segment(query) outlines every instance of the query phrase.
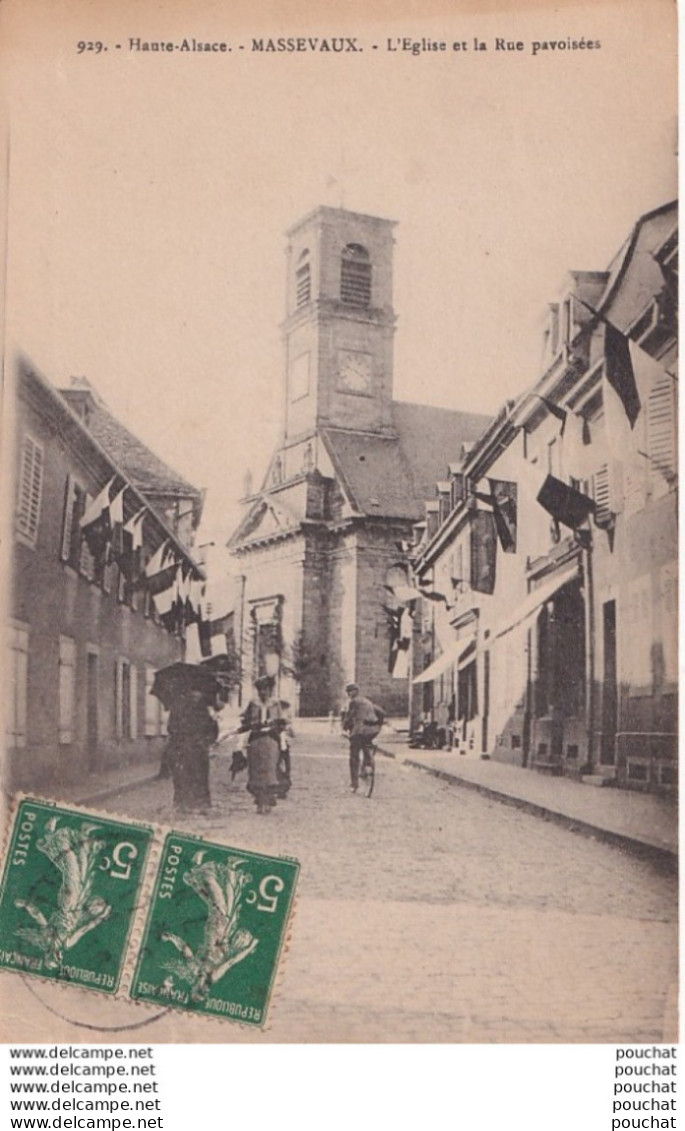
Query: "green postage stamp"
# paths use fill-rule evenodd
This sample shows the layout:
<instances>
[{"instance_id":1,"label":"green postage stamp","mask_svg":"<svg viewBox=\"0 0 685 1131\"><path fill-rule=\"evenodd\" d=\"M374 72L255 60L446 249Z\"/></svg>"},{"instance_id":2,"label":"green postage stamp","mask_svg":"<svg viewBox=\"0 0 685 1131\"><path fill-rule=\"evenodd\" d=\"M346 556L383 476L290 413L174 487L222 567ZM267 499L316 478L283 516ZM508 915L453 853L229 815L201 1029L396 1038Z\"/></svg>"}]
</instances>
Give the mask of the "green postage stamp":
<instances>
[{"instance_id":1,"label":"green postage stamp","mask_svg":"<svg viewBox=\"0 0 685 1131\"><path fill-rule=\"evenodd\" d=\"M166 838L131 991L132 998L233 1019L256 1026L263 1026L289 917L300 865L295 861L267 856L210 843L183 834L171 833Z\"/></svg>"},{"instance_id":2,"label":"green postage stamp","mask_svg":"<svg viewBox=\"0 0 685 1131\"><path fill-rule=\"evenodd\" d=\"M146 864L153 838L152 827L119 821L24 798L15 812L0 896L0 966L112 994L118 991L134 918L139 904Z\"/></svg>"}]
</instances>

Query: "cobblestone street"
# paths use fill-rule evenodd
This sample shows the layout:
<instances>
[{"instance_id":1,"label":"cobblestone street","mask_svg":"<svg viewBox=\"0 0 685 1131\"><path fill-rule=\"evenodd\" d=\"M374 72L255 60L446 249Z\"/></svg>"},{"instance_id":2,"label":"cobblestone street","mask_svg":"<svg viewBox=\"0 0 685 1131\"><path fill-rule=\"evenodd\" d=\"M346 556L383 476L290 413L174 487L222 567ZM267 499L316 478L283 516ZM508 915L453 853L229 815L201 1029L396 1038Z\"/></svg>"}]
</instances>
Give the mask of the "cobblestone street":
<instances>
[{"instance_id":1,"label":"cobblestone street","mask_svg":"<svg viewBox=\"0 0 685 1131\"><path fill-rule=\"evenodd\" d=\"M141 819L153 819L243 848L296 857L302 864L290 949L272 1008L270 1029L264 1035L175 1013L163 1017L143 1030L149 1040L260 1041L641 1042L675 1038L676 881L644 860L379 756L375 794L370 799L348 792L346 745L338 735L299 738L293 752L293 786L289 797L265 818L257 815L242 774L231 784L228 756L212 760L213 812L186 823L173 819L170 782L149 783L99 805ZM121 1005L101 1001L98 1015L101 1025L126 1023Z\"/></svg>"}]
</instances>

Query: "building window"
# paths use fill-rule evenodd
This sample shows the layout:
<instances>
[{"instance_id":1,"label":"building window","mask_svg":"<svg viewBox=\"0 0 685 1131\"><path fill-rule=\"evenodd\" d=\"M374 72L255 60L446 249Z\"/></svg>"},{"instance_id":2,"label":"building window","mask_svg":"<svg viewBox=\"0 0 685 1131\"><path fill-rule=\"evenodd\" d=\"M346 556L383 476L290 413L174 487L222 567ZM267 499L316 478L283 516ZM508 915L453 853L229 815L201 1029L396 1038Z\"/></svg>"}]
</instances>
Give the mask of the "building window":
<instances>
[{"instance_id":1,"label":"building window","mask_svg":"<svg viewBox=\"0 0 685 1131\"><path fill-rule=\"evenodd\" d=\"M159 735L159 725L160 721L159 710L160 702L152 693L156 669L150 665L145 665L145 690L144 713L144 733L146 737L153 737Z\"/></svg>"},{"instance_id":2,"label":"building window","mask_svg":"<svg viewBox=\"0 0 685 1131\"><path fill-rule=\"evenodd\" d=\"M60 635L59 644L59 676L58 680L59 700L59 744L65 744L74 743L75 717L76 656L76 642L71 638Z\"/></svg>"},{"instance_id":3,"label":"building window","mask_svg":"<svg viewBox=\"0 0 685 1131\"><path fill-rule=\"evenodd\" d=\"M296 273L296 308L304 306L310 301L311 295L311 269L309 259L309 250L304 250L299 258Z\"/></svg>"},{"instance_id":4,"label":"building window","mask_svg":"<svg viewBox=\"0 0 685 1131\"><path fill-rule=\"evenodd\" d=\"M349 244L343 249L341 261L341 279L340 296L343 303L353 306L363 308L369 307L371 302L371 264L368 251L359 244Z\"/></svg>"},{"instance_id":5,"label":"building window","mask_svg":"<svg viewBox=\"0 0 685 1131\"><path fill-rule=\"evenodd\" d=\"M43 456L43 448L28 434L23 438L19 476L16 524L18 532L31 547L35 547L38 528L42 495L44 461Z\"/></svg>"},{"instance_id":6,"label":"building window","mask_svg":"<svg viewBox=\"0 0 685 1131\"><path fill-rule=\"evenodd\" d=\"M16 622L10 624L8 636L8 658L5 703L6 707L6 731L8 746L16 748L26 747L27 735L28 652L29 640L28 627Z\"/></svg>"},{"instance_id":7,"label":"building window","mask_svg":"<svg viewBox=\"0 0 685 1131\"><path fill-rule=\"evenodd\" d=\"M88 580L94 580L96 573L96 561L81 534L80 520L84 513L89 500L88 494L83 486L77 481L73 475L69 474L66 483L65 504L62 530L61 559L84 576Z\"/></svg>"},{"instance_id":8,"label":"building window","mask_svg":"<svg viewBox=\"0 0 685 1131\"><path fill-rule=\"evenodd\" d=\"M90 549L86 540L82 537L79 523L78 528L78 536L80 540L79 557L78 569L80 574L88 581L95 581L98 574L98 561ZM83 513L88 505L91 501L91 496L85 492L83 503Z\"/></svg>"}]
</instances>

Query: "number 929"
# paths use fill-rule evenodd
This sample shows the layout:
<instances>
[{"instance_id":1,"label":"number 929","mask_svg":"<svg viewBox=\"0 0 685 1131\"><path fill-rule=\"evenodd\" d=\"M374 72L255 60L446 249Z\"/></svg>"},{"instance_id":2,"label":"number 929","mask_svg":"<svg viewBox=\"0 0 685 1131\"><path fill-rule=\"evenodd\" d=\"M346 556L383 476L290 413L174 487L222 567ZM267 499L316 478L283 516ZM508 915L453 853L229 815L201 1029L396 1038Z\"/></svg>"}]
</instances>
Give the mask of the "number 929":
<instances>
[{"instance_id":1,"label":"number 929","mask_svg":"<svg viewBox=\"0 0 685 1131\"><path fill-rule=\"evenodd\" d=\"M103 41L78 41L77 46L77 53L82 53L88 51L99 53L106 49Z\"/></svg>"}]
</instances>

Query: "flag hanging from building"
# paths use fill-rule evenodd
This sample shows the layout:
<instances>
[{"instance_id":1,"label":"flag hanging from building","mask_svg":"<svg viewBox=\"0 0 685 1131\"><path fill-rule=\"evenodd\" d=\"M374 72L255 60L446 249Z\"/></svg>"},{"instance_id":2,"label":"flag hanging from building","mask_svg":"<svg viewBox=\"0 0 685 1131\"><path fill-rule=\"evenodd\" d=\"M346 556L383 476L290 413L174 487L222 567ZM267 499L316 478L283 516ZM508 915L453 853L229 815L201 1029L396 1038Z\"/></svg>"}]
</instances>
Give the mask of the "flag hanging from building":
<instances>
[{"instance_id":1,"label":"flag hanging from building","mask_svg":"<svg viewBox=\"0 0 685 1131\"><path fill-rule=\"evenodd\" d=\"M175 581L178 560L167 539L154 553L144 568L143 575L145 586L153 596L170 589Z\"/></svg>"},{"instance_id":2,"label":"flag hanging from building","mask_svg":"<svg viewBox=\"0 0 685 1131\"><path fill-rule=\"evenodd\" d=\"M408 658L411 641L413 617L413 607L403 606L396 609L386 608L390 625L389 673L394 678L406 678L408 674Z\"/></svg>"},{"instance_id":3,"label":"flag hanging from building","mask_svg":"<svg viewBox=\"0 0 685 1131\"><path fill-rule=\"evenodd\" d=\"M557 521L574 530L580 527L595 509L595 502L586 495L553 476L548 474L537 496L537 500L544 509Z\"/></svg>"},{"instance_id":4,"label":"flag hanging from building","mask_svg":"<svg viewBox=\"0 0 685 1131\"><path fill-rule=\"evenodd\" d=\"M121 545L120 552L115 554L120 570L129 581L135 581L140 574L143 542L143 519L147 509L143 507L123 525L121 533Z\"/></svg>"},{"instance_id":5,"label":"flag hanging from building","mask_svg":"<svg viewBox=\"0 0 685 1131\"><path fill-rule=\"evenodd\" d=\"M115 480L114 476L95 497L88 502L80 519L79 523L81 534L93 556L97 559L103 558L111 541L112 531L110 492Z\"/></svg>"},{"instance_id":6,"label":"flag hanging from building","mask_svg":"<svg viewBox=\"0 0 685 1131\"><path fill-rule=\"evenodd\" d=\"M489 511L480 510L473 512L471 520L471 588L475 591L491 595L494 591L496 573L496 557L497 535L494 514Z\"/></svg>"},{"instance_id":7,"label":"flag hanging from building","mask_svg":"<svg viewBox=\"0 0 685 1131\"><path fill-rule=\"evenodd\" d=\"M625 463L637 460L643 443L641 423L644 418L649 396L657 381L664 377L665 369L635 342L627 337L611 324L605 323L605 365L603 387L604 415L608 446L613 456Z\"/></svg>"},{"instance_id":8,"label":"flag hanging from building","mask_svg":"<svg viewBox=\"0 0 685 1131\"><path fill-rule=\"evenodd\" d=\"M110 540L111 550L111 554L116 557L121 554L123 542L123 528L124 522L123 499L127 488L124 486L115 496L110 505L109 512L111 531Z\"/></svg>"},{"instance_id":9,"label":"flag hanging from building","mask_svg":"<svg viewBox=\"0 0 685 1131\"><path fill-rule=\"evenodd\" d=\"M550 414L560 421L561 425L559 435L563 436L567 419L567 411L549 399L535 392L533 395L544 404Z\"/></svg>"},{"instance_id":10,"label":"flag hanging from building","mask_svg":"<svg viewBox=\"0 0 685 1131\"><path fill-rule=\"evenodd\" d=\"M605 380L618 398L632 430L640 411L641 403L631 357L629 339L611 324L605 323Z\"/></svg>"}]
</instances>

